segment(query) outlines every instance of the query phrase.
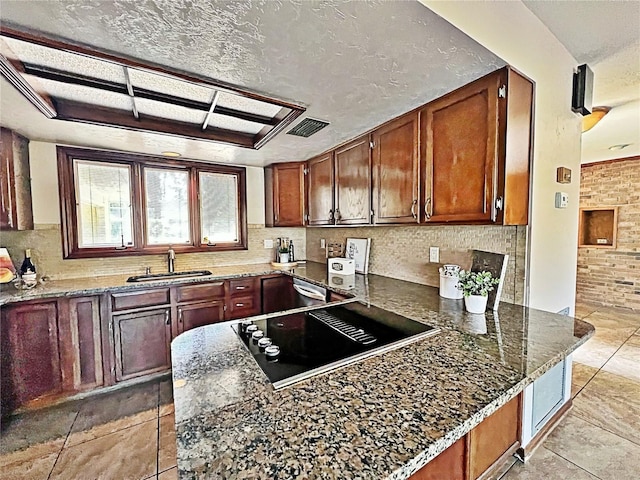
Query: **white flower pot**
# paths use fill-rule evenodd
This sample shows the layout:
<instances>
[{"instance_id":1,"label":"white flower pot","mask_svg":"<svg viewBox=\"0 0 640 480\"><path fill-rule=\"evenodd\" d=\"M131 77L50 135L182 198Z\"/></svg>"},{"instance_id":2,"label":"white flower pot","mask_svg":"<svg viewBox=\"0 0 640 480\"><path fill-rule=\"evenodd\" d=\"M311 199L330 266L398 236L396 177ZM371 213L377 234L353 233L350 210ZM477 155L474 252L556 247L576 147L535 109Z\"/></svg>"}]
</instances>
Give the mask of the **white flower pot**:
<instances>
[{"instance_id":1,"label":"white flower pot","mask_svg":"<svg viewBox=\"0 0 640 480\"><path fill-rule=\"evenodd\" d=\"M280 253L280 263L289 263L289 253Z\"/></svg>"},{"instance_id":2,"label":"white flower pot","mask_svg":"<svg viewBox=\"0 0 640 480\"><path fill-rule=\"evenodd\" d=\"M475 313L477 314L485 312L487 304L488 296L472 295L466 296L464 298L466 310L471 313Z\"/></svg>"}]
</instances>

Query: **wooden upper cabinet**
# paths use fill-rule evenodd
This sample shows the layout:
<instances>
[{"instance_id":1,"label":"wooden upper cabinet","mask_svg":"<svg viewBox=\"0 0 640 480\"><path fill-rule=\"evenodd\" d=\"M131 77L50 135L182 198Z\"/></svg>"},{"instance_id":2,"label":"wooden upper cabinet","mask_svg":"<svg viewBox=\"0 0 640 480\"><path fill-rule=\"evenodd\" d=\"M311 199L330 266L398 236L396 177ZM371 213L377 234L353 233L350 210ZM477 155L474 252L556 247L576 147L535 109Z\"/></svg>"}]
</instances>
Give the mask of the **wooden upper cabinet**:
<instances>
[{"instance_id":1,"label":"wooden upper cabinet","mask_svg":"<svg viewBox=\"0 0 640 480\"><path fill-rule=\"evenodd\" d=\"M28 139L6 128L0 128L0 230L29 230L33 229L30 170L28 144Z\"/></svg>"},{"instance_id":2,"label":"wooden upper cabinet","mask_svg":"<svg viewBox=\"0 0 640 480\"><path fill-rule=\"evenodd\" d=\"M371 217L371 152L369 136L367 135L339 148L334 151L335 161L335 206L334 213L335 223L348 225L363 224L369 224Z\"/></svg>"},{"instance_id":3,"label":"wooden upper cabinet","mask_svg":"<svg viewBox=\"0 0 640 480\"><path fill-rule=\"evenodd\" d=\"M500 86L500 75L491 75L457 90L452 93L430 103L420 111L424 187L424 200L421 213L425 221L440 222L488 222L496 215L492 205L495 194L497 175L496 159L498 134L498 90Z\"/></svg>"},{"instance_id":4,"label":"wooden upper cabinet","mask_svg":"<svg viewBox=\"0 0 640 480\"><path fill-rule=\"evenodd\" d=\"M307 185L308 191L308 225L330 225L334 223L334 165L333 152L328 153L312 159L308 161Z\"/></svg>"},{"instance_id":5,"label":"wooden upper cabinet","mask_svg":"<svg viewBox=\"0 0 640 480\"><path fill-rule=\"evenodd\" d=\"M533 84L508 67L484 77L426 105L420 112L422 176L423 192L421 213L422 221L432 222L485 223L498 223L508 225L525 225L528 220L529 175L531 152L531 131L533 96Z\"/></svg>"},{"instance_id":6,"label":"wooden upper cabinet","mask_svg":"<svg viewBox=\"0 0 640 480\"><path fill-rule=\"evenodd\" d=\"M419 184L418 171L418 112L413 112L397 119L381 127L372 134L373 148L372 158L373 180L373 197L374 223L418 223Z\"/></svg>"},{"instance_id":7,"label":"wooden upper cabinet","mask_svg":"<svg viewBox=\"0 0 640 480\"><path fill-rule=\"evenodd\" d=\"M269 165L265 170L265 223L267 227L280 226L304 226L305 208L305 164L300 162Z\"/></svg>"}]
</instances>

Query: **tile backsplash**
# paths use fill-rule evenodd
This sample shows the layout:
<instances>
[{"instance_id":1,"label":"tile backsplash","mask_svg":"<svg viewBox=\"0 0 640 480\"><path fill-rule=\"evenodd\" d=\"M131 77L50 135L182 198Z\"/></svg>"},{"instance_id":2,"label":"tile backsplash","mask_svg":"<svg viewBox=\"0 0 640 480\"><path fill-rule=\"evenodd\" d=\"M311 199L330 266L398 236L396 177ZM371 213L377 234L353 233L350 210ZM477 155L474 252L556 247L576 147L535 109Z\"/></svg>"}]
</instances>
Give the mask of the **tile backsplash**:
<instances>
[{"instance_id":1,"label":"tile backsplash","mask_svg":"<svg viewBox=\"0 0 640 480\"><path fill-rule=\"evenodd\" d=\"M471 265L471 250L475 249L498 253L509 254L509 260L501 300L520 304L524 304L526 249L526 227L480 226L377 226L373 227L339 228L308 228L306 233L307 247L306 245L307 259L325 263L325 251L320 247L322 238L328 242L345 242L347 237L371 238L369 273L376 274L436 287L440 286L438 268L443 264L457 264L467 270ZM429 249L432 245L440 248L440 263L429 263Z\"/></svg>"},{"instance_id":2,"label":"tile backsplash","mask_svg":"<svg viewBox=\"0 0 640 480\"><path fill-rule=\"evenodd\" d=\"M153 273L165 272L167 268L166 255L147 255L112 258L104 258L63 260L62 255L61 233L59 224L38 224L33 231L2 232L1 246L6 247L15 265L19 267L24 257L24 249L32 248L32 258L39 274L54 280L119 274L126 275L143 274L146 267L151 267ZM264 249L263 240L286 236L293 240L298 258L305 258L305 240L306 234L304 228L265 228L264 225L250 224L248 228L248 250L224 252L177 254L175 265L176 271L203 269L208 267L244 264L267 263L274 259L274 249Z\"/></svg>"}]
</instances>

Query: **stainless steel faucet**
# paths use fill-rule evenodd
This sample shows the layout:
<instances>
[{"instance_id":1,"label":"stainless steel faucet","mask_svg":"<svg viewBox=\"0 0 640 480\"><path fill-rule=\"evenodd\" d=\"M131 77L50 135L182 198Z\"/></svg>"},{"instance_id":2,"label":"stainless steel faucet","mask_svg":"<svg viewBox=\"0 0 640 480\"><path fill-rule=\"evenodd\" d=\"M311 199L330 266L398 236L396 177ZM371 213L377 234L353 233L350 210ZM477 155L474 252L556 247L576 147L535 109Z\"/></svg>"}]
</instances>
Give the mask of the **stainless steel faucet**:
<instances>
[{"instance_id":1,"label":"stainless steel faucet","mask_svg":"<svg viewBox=\"0 0 640 480\"><path fill-rule=\"evenodd\" d=\"M175 257L175 252L172 247L169 247L169 249L167 253L168 267L168 272L170 273L174 273L175 267L174 269Z\"/></svg>"}]
</instances>

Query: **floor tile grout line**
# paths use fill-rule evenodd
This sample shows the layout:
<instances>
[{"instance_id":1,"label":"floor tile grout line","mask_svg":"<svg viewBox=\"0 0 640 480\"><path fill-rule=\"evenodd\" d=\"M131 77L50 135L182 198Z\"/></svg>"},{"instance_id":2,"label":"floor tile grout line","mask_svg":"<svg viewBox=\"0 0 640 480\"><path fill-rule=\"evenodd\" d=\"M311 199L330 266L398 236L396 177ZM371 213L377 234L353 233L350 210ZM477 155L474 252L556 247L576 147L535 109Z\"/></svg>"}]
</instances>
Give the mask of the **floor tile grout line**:
<instances>
[{"instance_id":1,"label":"floor tile grout line","mask_svg":"<svg viewBox=\"0 0 640 480\"><path fill-rule=\"evenodd\" d=\"M573 465L583 471L593 476L599 480L602 480L601 477L581 466L570 460L559 453L546 446L543 443L542 448L545 448L569 463Z\"/></svg>"},{"instance_id":2,"label":"floor tile grout line","mask_svg":"<svg viewBox=\"0 0 640 480\"><path fill-rule=\"evenodd\" d=\"M157 479L159 473L160 462L159 464L160 456L160 398L160 382L158 382L157 387L158 388L157 395L157 427L156 450L156 463L155 474Z\"/></svg>"},{"instance_id":3,"label":"floor tile grout line","mask_svg":"<svg viewBox=\"0 0 640 480\"><path fill-rule=\"evenodd\" d=\"M629 442L635 445L640 446L640 443L636 441L624 437L618 433L612 431L607 428L593 422L576 412L573 412L573 414L582 420L590 424L591 425L601 429L619 438Z\"/></svg>"},{"instance_id":4,"label":"floor tile grout line","mask_svg":"<svg viewBox=\"0 0 640 480\"><path fill-rule=\"evenodd\" d=\"M50 479L53 472L61 454L65 447L66 442L69 437L77 419L80 413L80 409L76 413L72 422L68 430L63 443L58 453L49 473L46 480Z\"/></svg>"}]
</instances>

